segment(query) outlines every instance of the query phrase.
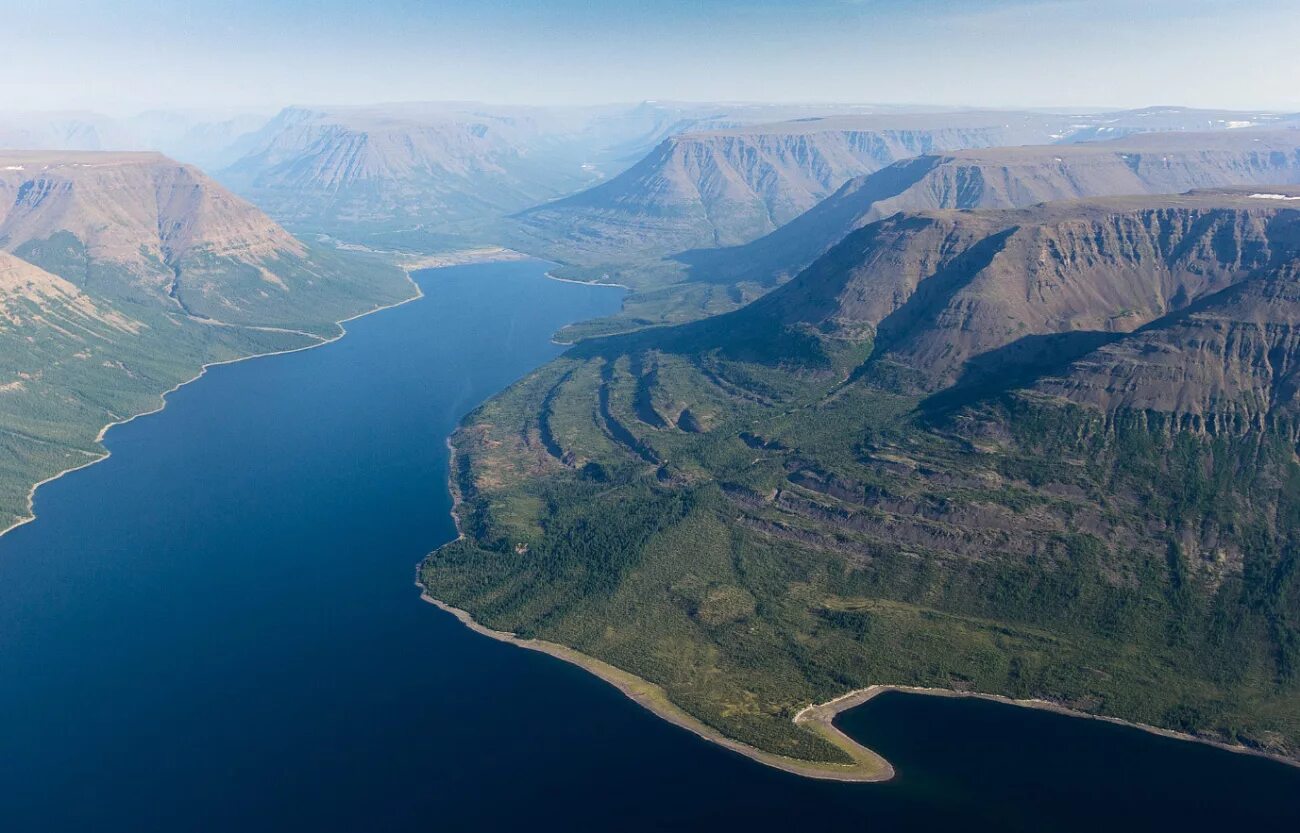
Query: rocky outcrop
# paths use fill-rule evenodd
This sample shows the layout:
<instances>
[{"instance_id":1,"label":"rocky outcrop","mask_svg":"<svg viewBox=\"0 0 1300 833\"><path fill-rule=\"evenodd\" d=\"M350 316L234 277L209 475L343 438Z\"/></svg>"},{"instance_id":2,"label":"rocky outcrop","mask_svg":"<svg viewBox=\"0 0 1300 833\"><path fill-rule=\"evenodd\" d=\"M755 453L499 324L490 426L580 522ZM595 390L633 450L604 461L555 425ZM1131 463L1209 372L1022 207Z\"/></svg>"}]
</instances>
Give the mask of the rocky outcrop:
<instances>
[{"instance_id":1,"label":"rocky outcrop","mask_svg":"<svg viewBox=\"0 0 1300 833\"><path fill-rule=\"evenodd\" d=\"M0 242L11 250L61 231L72 233L83 243L90 257L143 268L143 264L179 262L200 252L252 260L284 252L302 253L302 245L255 207L236 197L194 167L178 164L157 153L79 153L0 152Z\"/></svg>"}]
</instances>

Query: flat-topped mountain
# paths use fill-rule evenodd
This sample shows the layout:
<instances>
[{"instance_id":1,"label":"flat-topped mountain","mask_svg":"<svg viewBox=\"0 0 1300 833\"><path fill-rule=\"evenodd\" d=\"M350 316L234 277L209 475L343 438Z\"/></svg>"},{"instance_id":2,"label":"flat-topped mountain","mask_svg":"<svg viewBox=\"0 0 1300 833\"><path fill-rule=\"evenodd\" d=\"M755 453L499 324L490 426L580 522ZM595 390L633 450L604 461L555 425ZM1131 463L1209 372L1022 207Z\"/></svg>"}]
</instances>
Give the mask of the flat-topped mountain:
<instances>
[{"instance_id":1,"label":"flat-topped mountain","mask_svg":"<svg viewBox=\"0 0 1300 833\"><path fill-rule=\"evenodd\" d=\"M839 116L682 134L667 139L633 167L609 181L572 196L527 210L516 217L515 244L582 265L663 255L690 248L733 245L751 240L797 217L851 177L876 170L900 159L940 150L1042 142L1063 126L1057 118L1021 113L958 113L937 115Z\"/></svg>"},{"instance_id":2,"label":"flat-topped mountain","mask_svg":"<svg viewBox=\"0 0 1300 833\"><path fill-rule=\"evenodd\" d=\"M255 147L220 176L280 220L305 228L335 231L352 227L397 228L427 224L448 226L464 220L511 211L555 196L582 183L578 170L553 170L528 147L529 126L516 119L494 115L454 112L434 107L393 110L389 108L286 109L263 129Z\"/></svg>"},{"instance_id":3,"label":"flat-topped mountain","mask_svg":"<svg viewBox=\"0 0 1300 833\"><path fill-rule=\"evenodd\" d=\"M687 129L716 128L795 116L860 113L866 108L852 105L779 105L652 102L584 107L505 107L472 102L421 102L360 107L295 107L284 110L248 142L245 155L220 172L221 178L283 221L303 229L356 236L386 231L390 245L395 231L435 234L457 231L469 233L506 214L571 193L629 165L662 139Z\"/></svg>"},{"instance_id":4,"label":"flat-topped mountain","mask_svg":"<svg viewBox=\"0 0 1300 833\"><path fill-rule=\"evenodd\" d=\"M319 343L339 333L337 321L410 296L412 287L399 271L369 259L309 248L257 210L196 169L154 153L47 151L0 152L0 436L0 529L28 515L32 484L103 455L97 436L106 424L157 407L160 394L195 376L206 363Z\"/></svg>"},{"instance_id":5,"label":"flat-topped mountain","mask_svg":"<svg viewBox=\"0 0 1300 833\"><path fill-rule=\"evenodd\" d=\"M798 272L857 228L895 213L945 209L1011 208L1043 202L1107 195L1181 193L1192 189L1258 184L1288 184L1300 182L1300 131L1233 130L1208 133L1155 133L1098 143L971 150L927 155L898 163L871 175L854 178L810 210L770 234L741 247L693 252L683 256L695 279L707 281L776 283Z\"/></svg>"},{"instance_id":6,"label":"flat-topped mountain","mask_svg":"<svg viewBox=\"0 0 1300 833\"><path fill-rule=\"evenodd\" d=\"M214 255L253 259L283 251L300 254L302 245L254 206L238 198L193 166L178 164L157 153L0 152L0 238L9 249L48 237L55 231L69 232L82 241L91 257L125 263L182 260L201 248Z\"/></svg>"},{"instance_id":7,"label":"flat-topped mountain","mask_svg":"<svg viewBox=\"0 0 1300 833\"><path fill-rule=\"evenodd\" d=\"M804 707L871 684L897 683L1028 697L1300 758L1300 575L1290 554L1300 531L1296 366L1300 363L1300 188L1272 186L1184 194L1103 197L1018 208L897 213L854 231L795 278L734 313L583 343L470 414L453 438L462 539L429 556L420 574L427 591L494 628L563 643L658 684L673 702L717 730L767 751L817 761L845 761L844 752L790 720Z\"/></svg>"},{"instance_id":8,"label":"flat-topped mountain","mask_svg":"<svg viewBox=\"0 0 1300 833\"><path fill-rule=\"evenodd\" d=\"M1096 339L1137 330L1178 311L1211 303L1209 297L1261 275L1288 274L1286 267L1300 257L1300 211L1286 207L1288 200L1232 190L1167 197L1117 197L1045 204L1018 210L899 214L856 231L791 282L731 316L700 325L718 333L733 331L753 340L760 327L806 336L820 346L810 355L826 360L846 344L871 344L871 358L856 372L888 381L890 388L930 393L958 383L1014 378L1020 370L1097 346ZM779 356L778 361L800 360L800 356Z\"/></svg>"},{"instance_id":9,"label":"flat-topped mountain","mask_svg":"<svg viewBox=\"0 0 1300 833\"><path fill-rule=\"evenodd\" d=\"M246 315L264 316L276 305L288 321L294 319L292 291L312 282L306 247L251 204L235 196L193 166L181 165L157 153L0 152L0 246L102 295L183 305L189 314L236 322Z\"/></svg>"},{"instance_id":10,"label":"flat-topped mountain","mask_svg":"<svg viewBox=\"0 0 1300 833\"><path fill-rule=\"evenodd\" d=\"M667 139L636 165L612 179L575 195L519 213L515 243L577 266L591 266L665 255L689 249L739 245L781 227L851 180L911 157L967 149L1026 145L1069 144L1098 137L1111 138L1151 132L1228 130L1239 127L1279 123L1280 116L1167 108L1099 114L1069 115L997 111L828 116L718 130L696 130Z\"/></svg>"}]
</instances>

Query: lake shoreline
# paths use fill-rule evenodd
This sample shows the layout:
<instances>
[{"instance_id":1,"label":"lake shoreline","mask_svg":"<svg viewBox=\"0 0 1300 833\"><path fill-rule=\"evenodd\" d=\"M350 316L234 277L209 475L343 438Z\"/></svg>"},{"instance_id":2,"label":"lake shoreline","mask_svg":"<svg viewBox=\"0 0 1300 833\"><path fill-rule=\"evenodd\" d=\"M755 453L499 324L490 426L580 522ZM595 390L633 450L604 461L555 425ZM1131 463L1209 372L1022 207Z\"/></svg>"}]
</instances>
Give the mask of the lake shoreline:
<instances>
[{"instance_id":1,"label":"lake shoreline","mask_svg":"<svg viewBox=\"0 0 1300 833\"><path fill-rule=\"evenodd\" d=\"M587 281L570 278L565 278L557 276L552 271L547 271L544 276L551 280L563 283L567 283L588 286L613 287L621 288L630 292L632 288L627 285L618 283L597 281ZM603 276L608 278L608 275Z\"/></svg>"},{"instance_id":2,"label":"lake shoreline","mask_svg":"<svg viewBox=\"0 0 1300 833\"><path fill-rule=\"evenodd\" d=\"M940 697L979 699L1008 705L1045 711L1069 717L1101 721L1172 739L1211 746L1228 752L1262 758L1300 769L1300 761L1261 749L1219 741L1105 715L1091 714L1042 699L1017 699L1002 695L915 686L880 684L851 691L823 703L808 705L793 717L794 723L818 734L856 762L845 765L788 758L731 739L674 705L660 686L572 648L544 640L522 638L512 633L492 629L475 620L469 612L433 598L418 580L418 567L416 583L422 600L455 617L463 625L474 632L514 646L543 653L579 667L611 685L653 714L702 738L765 765L803 777L852 783L881 783L895 778L895 768L881 755L854 740L833 724L837 716L888 692Z\"/></svg>"},{"instance_id":3,"label":"lake shoreline","mask_svg":"<svg viewBox=\"0 0 1300 833\"><path fill-rule=\"evenodd\" d=\"M418 564L415 583L424 601L448 613L472 631L507 644L544 653L580 667L608 683L664 720L760 763L806 777L847 782L876 783L892 780L897 772L885 758L842 732L834 723L838 715L889 691L954 698L966 697L1052 712L1065 716L1102 721L1173 739L1208 745L1225 751L1267 759L1300 769L1300 760L1252 747L1233 744L1109 716L1085 712L1042 699L1016 699L1003 695L914 686L879 684L854 690L820 704L809 704L794 716L793 722L816 733L855 761L852 765L820 764L787 758L732 740L672 704L660 686L567 646L542 640L524 639L512 633L494 630L475 620L469 612L432 597L420 581ZM457 453L452 434L445 438L448 455L447 487L451 498L450 513L456 533L455 541L465 540L459 513L463 500L455 474ZM548 272L546 277L565 282L583 283L554 278Z\"/></svg>"},{"instance_id":4,"label":"lake shoreline","mask_svg":"<svg viewBox=\"0 0 1300 833\"><path fill-rule=\"evenodd\" d=\"M826 703L809 705L795 717L797 723L805 713L817 713L819 720L824 714L830 718L868 702L881 694L892 692L939 697L979 699L1019 707L1045 711L1069 717L1100 721L1175 740L1211 746L1224 751L1266 759L1300 769L1300 760L1258 748L1226 742L1110 716L1085 712L1055 702L1035 698L1019 699L997 694L930 687L878 684L848 692Z\"/></svg>"},{"instance_id":5,"label":"lake shoreline","mask_svg":"<svg viewBox=\"0 0 1300 833\"><path fill-rule=\"evenodd\" d=\"M94 438L95 443L102 443L109 430L116 426L129 423L137 419L161 412L166 408L168 395L202 378L210 368L273 356L289 354L317 348L337 341L347 334L345 324L363 317L412 302L425 297L422 289L410 276L411 269L403 269L408 282L414 290L414 295L392 303L378 306L333 322L340 330L330 338L302 332L306 336L319 338L317 342L297 347L242 356L203 364L195 375L158 394L160 401L158 407L109 422L102 426ZM40 487L58 480L63 477L109 459L112 451L103 448L101 453L81 464L64 469L32 485L27 494L27 514L0 531L0 538L18 528L36 520L38 516L34 511L34 499Z\"/></svg>"},{"instance_id":6,"label":"lake shoreline","mask_svg":"<svg viewBox=\"0 0 1300 833\"><path fill-rule=\"evenodd\" d=\"M657 716L706 740L765 765L793 774L815 779L842 782L871 783L887 781L895 776L894 768L875 752L859 744L818 716L805 717L806 724L855 760L853 764L806 761L766 752L728 737L690 715L671 702L660 686L567 646L543 640L521 638L512 633L494 630L478 622L467 612L432 597L417 580L422 600L453 616L464 626L476 633L513 646L546 654L579 667L614 687L627 697Z\"/></svg>"}]
</instances>

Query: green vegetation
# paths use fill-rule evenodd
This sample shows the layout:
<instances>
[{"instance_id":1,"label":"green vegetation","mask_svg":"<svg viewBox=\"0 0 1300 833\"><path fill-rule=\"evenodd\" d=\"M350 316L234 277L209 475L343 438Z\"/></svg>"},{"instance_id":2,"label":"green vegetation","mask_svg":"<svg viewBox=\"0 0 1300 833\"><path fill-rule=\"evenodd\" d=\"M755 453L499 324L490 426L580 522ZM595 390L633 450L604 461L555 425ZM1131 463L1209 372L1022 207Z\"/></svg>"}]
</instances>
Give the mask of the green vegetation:
<instances>
[{"instance_id":1,"label":"green vegetation","mask_svg":"<svg viewBox=\"0 0 1300 833\"><path fill-rule=\"evenodd\" d=\"M773 331L756 314L584 343L470 414L453 439L464 538L429 556L420 577L431 596L467 610L487 626L568 645L661 686L676 705L726 735L773 753L838 762L844 753L790 720L800 708L874 683L932 686L1048 699L1071 707L1296 756L1300 751L1300 478L1291 429L1282 426L1232 439L1196 433L1146 413L1106 421L1100 413L1018 393L937 412L910 398L846 379L871 347L849 342L828 348L810 336Z\"/></svg>"},{"instance_id":2,"label":"green vegetation","mask_svg":"<svg viewBox=\"0 0 1300 833\"><path fill-rule=\"evenodd\" d=\"M247 263L196 256L175 267L180 276L171 299L166 292L173 268L161 265L151 274L90 258L77 238L64 231L20 248L18 256L68 280L85 293L79 305L31 298L11 303L8 320L0 323L0 530L28 516L28 493L34 484L103 456L97 435L106 424L159 408L162 393L196 376L205 364L314 345L341 332L338 321L409 297L413 290L401 271L374 259L320 250L303 257L287 254L263 263L264 272Z\"/></svg>"}]
</instances>

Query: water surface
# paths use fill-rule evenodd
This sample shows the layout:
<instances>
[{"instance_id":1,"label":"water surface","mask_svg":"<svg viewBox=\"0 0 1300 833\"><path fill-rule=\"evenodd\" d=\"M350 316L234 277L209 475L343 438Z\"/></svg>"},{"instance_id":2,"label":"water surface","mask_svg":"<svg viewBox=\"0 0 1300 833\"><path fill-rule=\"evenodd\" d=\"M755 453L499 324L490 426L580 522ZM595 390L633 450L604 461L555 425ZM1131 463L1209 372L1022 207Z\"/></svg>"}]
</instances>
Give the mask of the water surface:
<instances>
[{"instance_id":1,"label":"water surface","mask_svg":"<svg viewBox=\"0 0 1300 833\"><path fill-rule=\"evenodd\" d=\"M576 667L474 635L417 597L413 569L422 555L451 537L443 439L470 407L560 351L548 338L563 323L610 313L620 301L619 290L545 281L539 263L454 267L420 274L425 299L350 323L348 337L318 349L219 367L171 396L166 410L109 431L110 459L40 489L37 521L0 538L0 831L280 831L828 829L853 830L1210 830L1300 823L1300 770L1102 724L980 702L889 695L841 718L845 729L889 756L902 775L888 785L843 785L809 781L767 769L662 722Z\"/></svg>"}]
</instances>

